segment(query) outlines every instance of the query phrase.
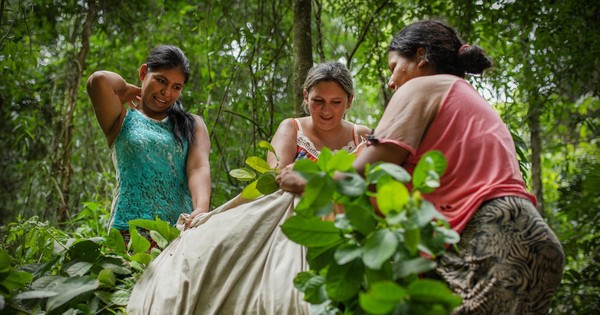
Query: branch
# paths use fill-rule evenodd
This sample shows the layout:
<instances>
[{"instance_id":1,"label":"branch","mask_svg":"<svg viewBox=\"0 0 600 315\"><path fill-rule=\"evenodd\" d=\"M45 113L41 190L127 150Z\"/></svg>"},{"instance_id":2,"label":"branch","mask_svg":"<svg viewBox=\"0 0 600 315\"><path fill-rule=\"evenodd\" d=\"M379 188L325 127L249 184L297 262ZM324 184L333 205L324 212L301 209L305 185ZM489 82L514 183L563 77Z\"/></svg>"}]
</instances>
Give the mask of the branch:
<instances>
[{"instance_id":1,"label":"branch","mask_svg":"<svg viewBox=\"0 0 600 315\"><path fill-rule=\"evenodd\" d=\"M371 16L371 17L362 30L360 35L354 48L347 58L347 66L349 69L354 55L358 49L358 48L365 39L369 29L372 23L379 13L390 1L391 0L387 0L383 2L379 5L379 6Z\"/></svg>"}]
</instances>

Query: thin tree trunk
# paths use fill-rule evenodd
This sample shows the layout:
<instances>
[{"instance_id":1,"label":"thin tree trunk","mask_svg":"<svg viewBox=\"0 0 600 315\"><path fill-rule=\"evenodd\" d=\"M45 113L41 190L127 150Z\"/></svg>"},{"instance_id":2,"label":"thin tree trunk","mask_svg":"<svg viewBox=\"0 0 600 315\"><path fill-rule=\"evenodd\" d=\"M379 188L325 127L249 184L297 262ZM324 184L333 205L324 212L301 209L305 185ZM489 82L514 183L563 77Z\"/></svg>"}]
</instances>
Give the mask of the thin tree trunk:
<instances>
[{"instance_id":1,"label":"thin tree trunk","mask_svg":"<svg viewBox=\"0 0 600 315\"><path fill-rule=\"evenodd\" d=\"M305 116L302 104L303 100L303 91L302 87L307 74L313 64L312 51L311 28L311 0L293 0L293 28L294 62L293 79L294 97L295 111L297 116Z\"/></svg>"},{"instance_id":2,"label":"thin tree trunk","mask_svg":"<svg viewBox=\"0 0 600 315\"><path fill-rule=\"evenodd\" d=\"M540 131L540 121L541 105L538 98L535 94L530 100L528 109L527 122L530 130L531 154L531 161L532 177L531 175L532 183L532 192L535 196L537 200L537 209L541 216L544 217L544 199L543 194L542 171L541 159L542 149L542 143Z\"/></svg>"},{"instance_id":3,"label":"thin tree trunk","mask_svg":"<svg viewBox=\"0 0 600 315\"><path fill-rule=\"evenodd\" d=\"M67 76L65 91L65 101L66 107L60 135L62 136L61 143L62 150L55 170L59 176L59 187L61 196L59 205L56 214L56 221L61 222L66 221L69 208L69 197L70 191L69 187L72 173L71 154L72 156L72 141L74 129L74 114L76 106L79 84L85 68L85 63L89 50L89 39L91 34L91 30L96 14L95 0L87 0L88 8L85 21L80 33L81 47L74 61L68 65L66 70ZM73 26L77 28L80 26Z\"/></svg>"}]
</instances>

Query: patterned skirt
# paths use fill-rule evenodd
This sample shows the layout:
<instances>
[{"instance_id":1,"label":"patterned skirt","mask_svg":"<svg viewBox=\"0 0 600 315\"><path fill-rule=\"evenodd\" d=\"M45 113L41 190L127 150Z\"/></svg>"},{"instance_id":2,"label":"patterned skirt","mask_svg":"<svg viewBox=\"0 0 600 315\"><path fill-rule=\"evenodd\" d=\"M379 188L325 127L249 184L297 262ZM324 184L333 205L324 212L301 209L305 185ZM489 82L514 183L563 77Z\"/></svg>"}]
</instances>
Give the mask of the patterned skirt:
<instances>
[{"instance_id":1,"label":"patterned skirt","mask_svg":"<svg viewBox=\"0 0 600 315\"><path fill-rule=\"evenodd\" d=\"M547 314L550 306L551 300L561 281L565 259L561 245L554 233L539 214L531 202L522 198L510 196L493 199L487 202L479 209L461 234L461 239L458 245L459 251L449 250L440 260L436 271L447 282L451 289L463 299L462 305L453 314Z\"/></svg>"}]
</instances>

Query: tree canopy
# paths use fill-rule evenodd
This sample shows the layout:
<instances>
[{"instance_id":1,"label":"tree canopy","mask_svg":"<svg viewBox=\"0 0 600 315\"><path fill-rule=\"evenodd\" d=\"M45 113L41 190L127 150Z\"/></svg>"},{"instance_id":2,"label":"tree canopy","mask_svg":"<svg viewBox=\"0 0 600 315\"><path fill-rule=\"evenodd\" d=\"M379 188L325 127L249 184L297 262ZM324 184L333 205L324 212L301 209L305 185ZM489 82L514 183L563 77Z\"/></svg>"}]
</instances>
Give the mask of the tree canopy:
<instances>
[{"instance_id":1,"label":"tree canopy","mask_svg":"<svg viewBox=\"0 0 600 315\"><path fill-rule=\"evenodd\" d=\"M211 137L212 207L218 206L240 192L244 185L228 175L229 171L243 165L246 157L260 151L260 140L269 141L280 121L297 114L298 81L311 63L337 59L347 64L354 75L357 94L348 119L374 127L392 93L385 88L390 75L387 66L387 47L394 33L412 21L429 18L441 19L456 27L466 42L482 46L494 61L494 67L482 77L468 78L499 112L515 137L525 178L540 202L538 208L562 241L568 259L562 287L552 308L555 313L585 314L600 308L600 192L599 129L600 116L600 2L534 0L530 1L429 1L273 0L192 1L4 0L0 1L0 66L3 78L0 82L0 144L3 154L0 171L0 206L2 225L36 216L64 229L75 228L72 221L93 203L100 213L108 213L116 180L110 154L85 91L85 80L93 71L103 69L119 72L130 82L138 82L137 71L152 46L165 43L179 45L190 59L193 71L181 97L185 108L204 117ZM304 60L294 52L302 44Z\"/></svg>"}]
</instances>

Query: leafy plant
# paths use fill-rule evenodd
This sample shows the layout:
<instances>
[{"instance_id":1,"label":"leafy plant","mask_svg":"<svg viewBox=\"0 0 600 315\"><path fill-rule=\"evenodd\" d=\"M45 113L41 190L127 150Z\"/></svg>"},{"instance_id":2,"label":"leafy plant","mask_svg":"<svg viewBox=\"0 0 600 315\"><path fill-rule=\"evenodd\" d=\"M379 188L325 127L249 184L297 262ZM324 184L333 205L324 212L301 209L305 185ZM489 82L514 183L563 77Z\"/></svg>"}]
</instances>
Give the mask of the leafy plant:
<instances>
[{"instance_id":1,"label":"leafy plant","mask_svg":"<svg viewBox=\"0 0 600 315\"><path fill-rule=\"evenodd\" d=\"M439 177L445 172L446 160L439 151L430 151L419 162L412 177L402 168L394 164L382 163L371 166L367 165L364 179L351 168L355 156L342 150L334 154L325 148L321 153L317 162L298 160L294 167L308 182L303 196L295 209L296 215L289 218L282 226L283 231L289 239L306 247L310 270L297 274L294 285L304 293L305 300L313 304L313 313L321 314L449 314L462 301L441 281L419 278L422 274L432 271L436 266L435 258L444 253L446 244L456 244L459 240L459 234L450 229L444 217L421 195L432 191L439 186ZM322 219L333 211L334 206L344 208L344 214L336 214L334 222Z\"/></svg>"},{"instance_id":2,"label":"leafy plant","mask_svg":"<svg viewBox=\"0 0 600 315\"><path fill-rule=\"evenodd\" d=\"M0 311L9 313L35 313L43 310L46 314L86 314L101 313L124 314L133 285L149 263L174 239L179 235L179 230L160 220L134 220L130 222L131 239L127 247L121 234L114 227L107 235L92 237L82 237L76 233L65 232L33 218L24 222L12 223L2 228L4 250L0 250L0 289L2 296L0 303ZM158 248L149 249L150 242L139 234L137 227L149 230L151 238L157 243ZM7 250L13 251L21 260L12 259ZM16 263L20 267L16 270L10 267Z\"/></svg>"},{"instance_id":3,"label":"leafy plant","mask_svg":"<svg viewBox=\"0 0 600 315\"><path fill-rule=\"evenodd\" d=\"M241 181L251 181L242 191L241 196L246 199L254 199L271 193L279 189L279 187L275 181L276 178L280 171L279 169L270 167L268 163L263 158L256 156L250 156L245 161L246 165L249 166L231 170L229 175ZM266 149L274 154L278 161L279 159L271 144L263 140L259 142L259 147Z\"/></svg>"}]
</instances>

